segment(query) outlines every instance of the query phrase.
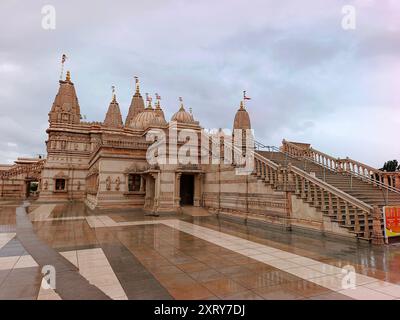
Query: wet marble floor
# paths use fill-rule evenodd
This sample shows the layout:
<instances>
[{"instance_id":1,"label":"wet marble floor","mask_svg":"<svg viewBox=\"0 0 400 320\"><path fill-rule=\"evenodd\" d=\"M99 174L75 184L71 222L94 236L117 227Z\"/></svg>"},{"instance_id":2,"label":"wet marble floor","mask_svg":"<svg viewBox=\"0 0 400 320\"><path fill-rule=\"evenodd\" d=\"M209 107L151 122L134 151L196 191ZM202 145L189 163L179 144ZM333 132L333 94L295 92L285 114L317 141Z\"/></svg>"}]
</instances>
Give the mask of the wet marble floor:
<instances>
[{"instance_id":1,"label":"wet marble floor","mask_svg":"<svg viewBox=\"0 0 400 320\"><path fill-rule=\"evenodd\" d=\"M400 247L395 245L383 247L376 247L317 236L305 235L284 231L250 227L228 221L191 209L188 214L164 215L159 217L149 216L139 209L90 210L81 203L39 203L0 203L0 299L35 299L39 300L88 299L269 299L400 299ZM55 275L50 282L51 286L44 280L42 271L50 270L48 275Z\"/></svg>"}]
</instances>

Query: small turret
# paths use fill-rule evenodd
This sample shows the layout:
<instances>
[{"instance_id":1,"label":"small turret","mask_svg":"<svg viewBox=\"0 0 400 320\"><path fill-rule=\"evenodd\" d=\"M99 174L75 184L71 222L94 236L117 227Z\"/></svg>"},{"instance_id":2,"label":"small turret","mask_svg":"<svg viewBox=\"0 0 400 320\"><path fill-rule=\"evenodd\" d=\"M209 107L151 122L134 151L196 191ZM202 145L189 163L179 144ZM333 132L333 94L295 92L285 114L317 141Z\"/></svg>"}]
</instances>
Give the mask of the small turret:
<instances>
[{"instance_id":1,"label":"small turret","mask_svg":"<svg viewBox=\"0 0 400 320\"><path fill-rule=\"evenodd\" d=\"M233 129L243 129L241 130L251 129L251 124L249 115L244 106L244 104L242 100L240 103L240 106L235 116L233 125Z\"/></svg>"},{"instance_id":2,"label":"small turret","mask_svg":"<svg viewBox=\"0 0 400 320\"><path fill-rule=\"evenodd\" d=\"M157 92L155 95L156 97L156 101L157 99L155 106L155 108L156 114L164 120L165 120L165 116L163 111L161 107L161 103L160 102L161 98L158 94Z\"/></svg>"},{"instance_id":3,"label":"small turret","mask_svg":"<svg viewBox=\"0 0 400 320\"><path fill-rule=\"evenodd\" d=\"M71 81L70 71L67 71L65 80L60 80L59 83L60 84L59 89L52 106L51 110L49 114L49 120L50 124L57 123L77 124L80 123L81 116L80 112L80 108L75 90L74 85Z\"/></svg>"},{"instance_id":4,"label":"small turret","mask_svg":"<svg viewBox=\"0 0 400 320\"><path fill-rule=\"evenodd\" d=\"M138 77L135 77L135 93L132 98L127 117L126 118L125 125L129 125L131 122L135 117L135 116L144 111L145 107L143 98L140 93L140 88L139 81Z\"/></svg>"},{"instance_id":5,"label":"small turret","mask_svg":"<svg viewBox=\"0 0 400 320\"><path fill-rule=\"evenodd\" d=\"M112 101L111 101L104 121L103 124L108 127L117 128L121 128L123 125L122 116L120 110L119 105L116 99L115 89L113 85L112 90L113 90L112 97Z\"/></svg>"}]
</instances>

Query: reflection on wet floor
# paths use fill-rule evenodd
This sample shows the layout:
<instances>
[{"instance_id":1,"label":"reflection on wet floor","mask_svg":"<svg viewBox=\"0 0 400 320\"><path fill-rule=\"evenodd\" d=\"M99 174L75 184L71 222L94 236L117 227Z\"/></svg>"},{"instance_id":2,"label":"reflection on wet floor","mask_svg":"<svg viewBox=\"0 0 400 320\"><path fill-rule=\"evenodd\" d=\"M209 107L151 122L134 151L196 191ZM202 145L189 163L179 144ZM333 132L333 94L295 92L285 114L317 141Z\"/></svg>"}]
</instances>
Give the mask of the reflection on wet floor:
<instances>
[{"instance_id":1,"label":"reflection on wet floor","mask_svg":"<svg viewBox=\"0 0 400 320\"><path fill-rule=\"evenodd\" d=\"M400 299L400 258L400 248L396 246L377 247L336 239L265 228L257 228L222 220L213 215L194 214L163 215L159 217L146 216L142 209L124 209L90 210L82 203L34 203L24 208L18 203L0 203L0 299L334 299ZM353 265L358 277L358 287L350 292L338 286L341 282L341 266ZM49 293L41 287L42 278L41 267L48 264L54 265L57 273L56 289Z\"/></svg>"}]
</instances>

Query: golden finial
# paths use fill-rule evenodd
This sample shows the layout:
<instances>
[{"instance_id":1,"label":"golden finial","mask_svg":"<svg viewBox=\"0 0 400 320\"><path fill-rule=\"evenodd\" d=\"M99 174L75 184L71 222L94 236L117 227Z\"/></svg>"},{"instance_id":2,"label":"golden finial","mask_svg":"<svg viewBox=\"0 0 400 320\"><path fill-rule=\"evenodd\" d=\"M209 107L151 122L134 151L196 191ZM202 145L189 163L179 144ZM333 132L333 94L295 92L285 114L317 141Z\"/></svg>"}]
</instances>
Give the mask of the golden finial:
<instances>
[{"instance_id":1,"label":"golden finial","mask_svg":"<svg viewBox=\"0 0 400 320\"><path fill-rule=\"evenodd\" d=\"M240 103L240 110L243 110L244 108L243 100L241 100Z\"/></svg>"},{"instance_id":2,"label":"golden finial","mask_svg":"<svg viewBox=\"0 0 400 320\"><path fill-rule=\"evenodd\" d=\"M116 102L116 101L115 86L113 85L111 86L112 92L112 101L115 102Z\"/></svg>"},{"instance_id":3,"label":"golden finial","mask_svg":"<svg viewBox=\"0 0 400 320\"><path fill-rule=\"evenodd\" d=\"M67 57L64 53L62 56L61 63L61 67L60 80L62 80L63 76L64 66L65 60L66 62Z\"/></svg>"},{"instance_id":4,"label":"golden finial","mask_svg":"<svg viewBox=\"0 0 400 320\"><path fill-rule=\"evenodd\" d=\"M136 90L135 94L139 95L140 93L139 83L139 79L136 75L134 78L135 80L135 84Z\"/></svg>"},{"instance_id":5,"label":"golden finial","mask_svg":"<svg viewBox=\"0 0 400 320\"><path fill-rule=\"evenodd\" d=\"M66 74L66 81L69 82L71 81L70 72L71 71L67 71Z\"/></svg>"},{"instance_id":6,"label":"golden finial","mask_svg":"<svg viewBox=\"0 0 400 320\"><path fill-rule=\"evenodd\" d=\"M145 94L146 96L146 100L148 103L148 107L146 108L151 109L152 109L152 105L151 104L152 100L151 96L147 93Z\"/></svg>"},{"instance_id":7,"label":"golden finial","mask_svg":"<svg viewBox=\"0 0 400 320\"><path fill-rule=\"evenodd\" d=\"M245 101L247 100L251 100L251 98L246 95L246 91L243 91L243 99L241 105L241 109L244 109L245 105Z\"/></svg>"},{"instance_id":8,"label":"golden finial","mask_svg":"<svg viewBox=\"0 0 400 320\"><path fill-rule=\"evenodd\" d=\"M181 102L180 109L182 109L183 111L184 107L183 102L183 98L181 97L179 97L180 104Z\"/></svg>"},{"instance_id":9,"label":"golden finial","mask_svg":"<svg viewBox=\"0 0 400 320\"><path fill-rule=\"evenodd\" d=\"M160 105L161 96L157 93L155 93L156 99L157 100L156 103L156 108L159 109L161 108Z\"/></svg>"}]
</instances>

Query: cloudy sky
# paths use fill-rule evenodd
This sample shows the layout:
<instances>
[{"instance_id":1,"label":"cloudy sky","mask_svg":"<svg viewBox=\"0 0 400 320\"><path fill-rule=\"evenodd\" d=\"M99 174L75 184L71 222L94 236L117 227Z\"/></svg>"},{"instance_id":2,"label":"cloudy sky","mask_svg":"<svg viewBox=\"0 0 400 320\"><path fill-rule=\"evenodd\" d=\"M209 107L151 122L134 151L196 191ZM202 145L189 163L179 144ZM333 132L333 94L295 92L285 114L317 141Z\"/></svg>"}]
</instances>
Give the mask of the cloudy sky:
<instances>
[{"instance_id":1,"label":"cloudy sky","mask_svg":"<svg viewBox=\"0 0 400 320\"><path fill-rule=\"evenodd\" d=\"M230 128L244 89L252 99L247 105L257 139L267 145L279 145L282 139L311 143L315 148L338 157L347 156L374 166L381 166L385 160L400 158L400 84L400 2L396 0L321 1L317 0L288 1L284 0L200 0L44 1L0 0L0 163L11 163L17 157L44 153L48 113L58 88L61 54L69 56L65 68L71 70L82 112L91 121L103 121L111 96L111 84L116 86L118 100L125 119L133 90L133 76L140 76L142 92L160 93L167 118L178 109L178 96L183 96L186 106L192 108L195 117L206 128ZM42 6L52 4L56 11L56 30L45 30L42 26ZM356 11L356 29L348 30L342 29L343 5L353 5Z\"/></svg>"}]
</instances>

